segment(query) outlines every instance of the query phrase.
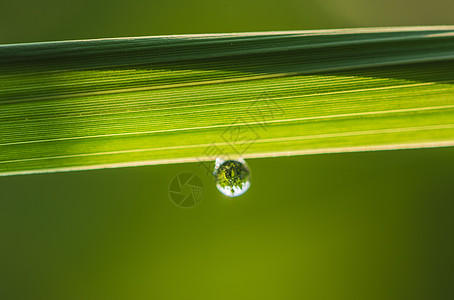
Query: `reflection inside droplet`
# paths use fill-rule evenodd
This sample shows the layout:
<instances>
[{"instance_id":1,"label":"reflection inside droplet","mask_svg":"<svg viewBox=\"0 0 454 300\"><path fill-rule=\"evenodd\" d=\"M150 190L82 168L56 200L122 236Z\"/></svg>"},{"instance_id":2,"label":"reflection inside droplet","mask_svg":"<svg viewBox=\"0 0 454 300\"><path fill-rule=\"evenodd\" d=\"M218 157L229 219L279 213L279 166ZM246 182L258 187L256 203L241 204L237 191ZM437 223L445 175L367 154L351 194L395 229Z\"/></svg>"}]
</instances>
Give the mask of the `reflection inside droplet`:
<instances>
[{"instance_id":1,"label":"reflection inside droplet","mask_svg":"<svg viewBox=\"0 0 454 300\"><path fill-rule=\"evenodd\" d=\"M216 186L220 192L227 196L232 197L239 196L243 194L249 189L250 185L251 173L245 161L241 159L237 160L224 160L217 157L215 167L214 174L216 182Z\"/></svg>"}]
</instances>

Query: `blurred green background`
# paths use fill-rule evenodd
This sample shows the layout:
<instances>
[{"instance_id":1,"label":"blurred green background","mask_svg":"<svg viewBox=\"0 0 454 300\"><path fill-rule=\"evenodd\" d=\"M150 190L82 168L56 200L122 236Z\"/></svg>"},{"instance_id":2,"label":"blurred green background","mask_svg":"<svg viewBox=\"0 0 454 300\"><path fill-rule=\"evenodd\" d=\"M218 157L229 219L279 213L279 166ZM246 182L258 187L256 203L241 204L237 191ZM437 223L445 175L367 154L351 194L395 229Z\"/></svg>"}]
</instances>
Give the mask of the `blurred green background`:
<instances>
[{"instance_id":1,"label":"blurred green background","mask_svg":"<svg viewBox=\"0 0 454 300\"><path fill-rule=\"evenodd\" d=\"M152 1L130 0L126 1L110 0L70 0L66 1L48 0L35 1L31 0L19 0L11 1L1 0L0 5L0 43L8 43L114 37L121 37L193 33L214 33L256 31L313 29L355 27L425 25L454 25L454 0L398 0L305 0L301 1L287 0L276 1L264 0L226 0L216 1L200 0L186 1L180 0Z\"/></svg>"},{"instance_id":2,"label":"blurred green background","mask_svg":"<svg viewBox=\"0 0 454 300\"><path fill-rule=\"evenodd\" d=\"M252 188L243 196L230 200L220 195L212 181L197 164L168 165L0 178L0 299L320 299L454 299L454 148L319 155L249 160L253 176ZM308 1L188 1L174 0L165 2L139 1L29 1L0 2L0 43L5 43L148 35L406 25L454 24L454 2L449 0L411 1L312 0ZM205 184L205 195L197 207L181 210L169 200L168 183L181 172L197 173Z\"/></svg>"}]
</instances>

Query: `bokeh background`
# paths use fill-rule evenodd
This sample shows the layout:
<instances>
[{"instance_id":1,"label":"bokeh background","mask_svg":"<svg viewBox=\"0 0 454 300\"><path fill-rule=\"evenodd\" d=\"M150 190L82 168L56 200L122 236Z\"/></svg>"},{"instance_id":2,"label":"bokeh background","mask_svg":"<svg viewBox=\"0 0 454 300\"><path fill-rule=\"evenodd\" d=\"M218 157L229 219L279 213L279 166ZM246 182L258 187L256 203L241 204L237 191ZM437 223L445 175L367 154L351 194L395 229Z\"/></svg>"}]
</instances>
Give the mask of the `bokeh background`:
<instances>
[{"instance_id":1,"label":"bokeh background","mask_svg":"<svg viewBox=\"0 0 454 300\"><path fill-rule=\"evenodd\" d=\"M454 299L454 148L317 155L249 160L254 182L249 192L239 198L227 199L217 191L212 180L197 163L8 177L0 177L0 299ZM454 24L454 2L450 0L417 1L413 0L358 0L260 1L256 0L208 1L109 1L1 0L0 5L0 44L9 43L147 35L384 26ZM204 181L205 193L201 202L192 209L180 209L171 202L168 193L169 181L182 172L194 172Z\"/></svg>"}]
</instances>

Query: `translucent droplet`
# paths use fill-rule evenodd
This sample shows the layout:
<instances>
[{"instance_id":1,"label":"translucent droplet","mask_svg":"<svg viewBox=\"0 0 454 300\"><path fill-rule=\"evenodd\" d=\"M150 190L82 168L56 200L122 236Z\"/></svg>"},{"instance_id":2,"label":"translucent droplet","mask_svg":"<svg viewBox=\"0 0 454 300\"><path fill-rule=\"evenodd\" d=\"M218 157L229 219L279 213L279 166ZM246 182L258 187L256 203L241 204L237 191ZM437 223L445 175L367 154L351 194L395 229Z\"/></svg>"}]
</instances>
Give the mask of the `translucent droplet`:
<instances>
[{"instance_id":1,"label":"translucent droplet","mask_svg":"<svg viewBox=\"0 0 454 300\"><path fill-rule=\"evenodd\" d=\"M216 182L216 186L220 192L227 196L232 197L239 196L243 194L249 189L250 185L251 173L245 161L241 159L237 160L224 160L217 157L215 167L214 174Z\"/></svg>"}]
</instances>

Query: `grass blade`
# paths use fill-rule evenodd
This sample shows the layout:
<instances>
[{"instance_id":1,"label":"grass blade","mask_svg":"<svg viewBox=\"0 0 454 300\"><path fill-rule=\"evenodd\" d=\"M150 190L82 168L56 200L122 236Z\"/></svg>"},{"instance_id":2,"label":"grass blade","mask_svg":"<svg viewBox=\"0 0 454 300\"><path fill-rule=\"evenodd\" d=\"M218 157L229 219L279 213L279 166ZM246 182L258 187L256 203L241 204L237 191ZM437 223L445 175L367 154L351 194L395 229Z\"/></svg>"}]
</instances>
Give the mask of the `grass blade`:
<instances>
[{"instance_id":1,"label":"grass blade","mask_svg":"<svg viewBox=\"0 0 454 300\"><path fill-rule=\"evenodd\" d=\"M206 160L210 160L219 155L241 155L247 158L317 153L446 146L454 146L454 26L380 29L364 29L172 36L0 45L0 175L6 175Z\"/></svg>"}]
</instances>

